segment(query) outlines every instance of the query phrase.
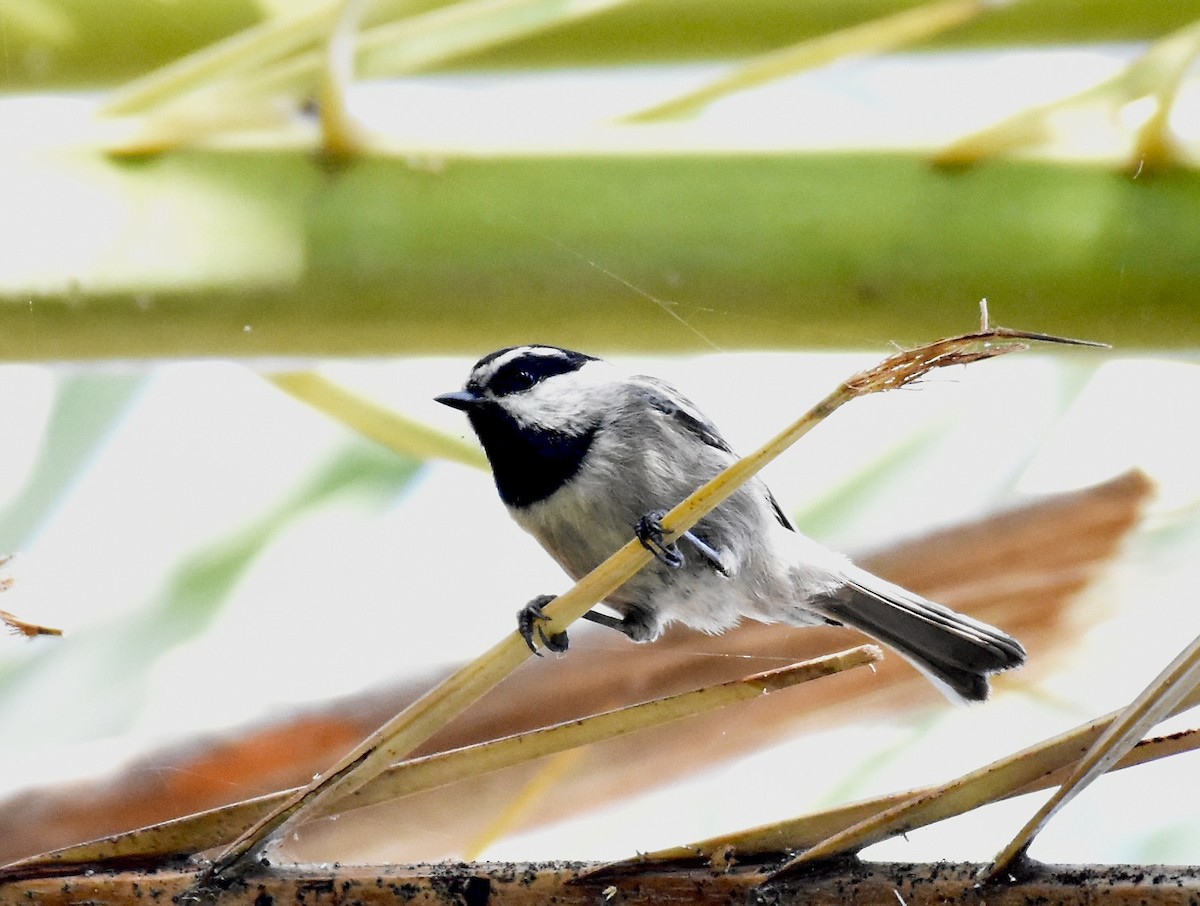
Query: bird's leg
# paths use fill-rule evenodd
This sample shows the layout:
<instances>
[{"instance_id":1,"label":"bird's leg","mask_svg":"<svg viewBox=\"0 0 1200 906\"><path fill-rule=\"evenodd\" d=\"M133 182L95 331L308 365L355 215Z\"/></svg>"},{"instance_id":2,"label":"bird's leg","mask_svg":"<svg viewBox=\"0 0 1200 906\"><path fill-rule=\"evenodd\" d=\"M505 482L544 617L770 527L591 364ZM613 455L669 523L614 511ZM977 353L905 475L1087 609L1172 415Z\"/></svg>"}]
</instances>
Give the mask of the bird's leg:
<instances>
[{"instance_id":1,"label":"bird's leg","mask_svg":"<svg viewBox=\"0 0 1200 906\"><path fill-rule=\"evenodd\" d=\"M641 544L661 562L674 570L684 566L684 557L674 543L664 543L665 530L661 520L666 510L656 510L643 515L635 527L635 534Z\"/></svg>"},{"instance_id":2,"label":"bird's leg","mask_svg":"<svg viewBox=\"0 0 1200 906\"><path fill-rule=\"evenodd\" d=\"M635 607L629 609L621 618L594 610L585 613L582 618L617 631L636 642L643 642L652 640L661 634L662 628L650 612Z\"/></svg>"},{"instance_id":3,"label":"bird's leg","mask_svg":"<svg viewBox=\"0 0 1200 906\"><path fill-rule=\"evenodd\" d=\"M568 651L569 640L565 631L548 636L544 632L540 624L548 618L542 610L543 606L554 600L555 595L542 595L533 599L517 613L518 631L532 652L538 656L542 656L534 639L535 632L544 647L556 653Z\"/></svg>"},{"instance_id":4,"label":"bird's leg","mask_svg":"<svg viewBox=\"0 0 1200 906\"><path fill-rule=\"evenodd\" d=\"M680 537L689 541L709 564L715 570L723 576L729 578L729 573L721 559L720 554L702 538L691 531L683 532Z\"/></svg>"},{"instance_id":5,"label":"bird's leg","mask_svg":"<svg viewBox=\"0 0 1200 906\"><path fill-rule=\"evenodd\" d=\"M534 637L535 633L544 647L556 653L562 653L568 650L569 640L566 631L547 636L542 629L540 623L548 619L542 608L555 599L554 595L542 595L533 599L518 612L518 631L535 656L542 656ZM582 615L583 619L618 631L635 640L642 640L645 634L635 620L624 619L594 610L590 610Z\"/></svg>"},{"instance_id":6,"label":"bird's leg","mask_svg":"<svg viewBox=\"0 0 1200 906\"><path fill-rule=\"evenodd\" d=\"M625 621L620 618L594 610L590 610L582 615L582 619L613 629L628 635L625 625Z\"/></svg>"},{"instance_id":7,"label":"bird's leg","mask_svg":"<svg viewBox=\"0 0 1200 906\"><path fill-rule=\"evenodd\" d=\"M642 517L635 528L637 539L659 560L671 568L679 568L684 565L685 559L675 543L665 544L662 539L666 533L661 521L666 511L658 510L649 513ZM703 539L691 531L685 531L678 536L682 539L686 539L709 564L723 576L728 577L729 574L722 561L719 553Z\"/></svg>"}]
</instances>

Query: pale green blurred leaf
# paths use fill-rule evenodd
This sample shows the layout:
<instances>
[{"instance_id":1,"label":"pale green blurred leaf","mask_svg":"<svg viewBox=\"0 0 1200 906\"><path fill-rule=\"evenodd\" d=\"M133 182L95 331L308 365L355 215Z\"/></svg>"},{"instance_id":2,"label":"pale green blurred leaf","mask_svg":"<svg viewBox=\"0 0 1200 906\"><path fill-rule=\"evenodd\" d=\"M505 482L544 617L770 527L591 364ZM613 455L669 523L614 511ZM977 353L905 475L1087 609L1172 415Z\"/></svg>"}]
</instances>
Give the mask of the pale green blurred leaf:
<instances>
[{"instance_id":1,"label":"pale green blurred leaf","mask_svg":"<svg viewBox=\"0 0 1200 906\"><path fill-rule=\"evenodd\" d=\"M84 467L115 421L122 416L141 386L144 377L137 375L100 375L73 375L62 379L34 467L18 495L0 514L0 552L19 550L70 490L75 476Z\"/></svg>"},{"instance_id":2,"label":"pale green blurred leaf","mask_svg":"<svg viewBox=\"0 0 1200 906\"><path fill-rule=\"evenodd\" d=\"M54 732L41 731L43 738L73 740L111 734L127 726L145 697L145 684L158 661L175 647L203 634L254 561L281 531L310 511L347 495L363 495L382 504L400 492L417 474L420 463L356 441L288 499L260 517L254 524L193 553L176 564L173 574L157 594L122 619L79 632L68 631L61 644L40 646L33 655L0 663L0 726L14 726L14 715L27 711L32 697L44 713L53 715ZM96 694L80 696L71 702L38 700L39 690L64 688L56 679L74 678L65 685L94 689Z\"/></svg>"}]
</instances>

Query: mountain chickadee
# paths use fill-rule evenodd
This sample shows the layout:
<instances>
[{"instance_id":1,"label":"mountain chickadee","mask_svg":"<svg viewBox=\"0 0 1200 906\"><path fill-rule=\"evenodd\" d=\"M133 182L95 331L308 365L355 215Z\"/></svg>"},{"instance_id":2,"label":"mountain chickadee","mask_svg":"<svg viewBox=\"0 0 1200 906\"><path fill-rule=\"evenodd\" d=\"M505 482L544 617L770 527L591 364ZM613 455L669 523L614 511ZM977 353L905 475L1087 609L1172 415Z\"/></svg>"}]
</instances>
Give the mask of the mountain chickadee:
<instances>
[{"instance_id":1,"label":"mountain chickadee","mask_svg":"<svg viewBox=\"0 0 1200 906\"><path fill-rule=\"evenodd\" d=\"M742 617L797 625L846 624L882 641L906 657L954 699L983 700L989 693L988 674L1022 665L1026 654L1020 643L999 630L927 600L852 565L849 560L797 532L764 484L753 478L679 539L685 548L663 543L662 514L735 460L732 450L709 420L669 384L649 376L626 376L601 359L553 346L529 345L496 350L478 361L462 391L440 395L436 401L465 412L488 457L500 497L517 523L532 535L576 581L626 543L633 532L657 558L605 600L621 617L590 611L585 618L618 629L635 641L652 641L674 620L712 634L736 625ZM532 601L519 615L519 629L535 653L534 630L551 650L566 650L565 633L547 638L539 628L545 596Z\"/></svg>"}]
</instances>

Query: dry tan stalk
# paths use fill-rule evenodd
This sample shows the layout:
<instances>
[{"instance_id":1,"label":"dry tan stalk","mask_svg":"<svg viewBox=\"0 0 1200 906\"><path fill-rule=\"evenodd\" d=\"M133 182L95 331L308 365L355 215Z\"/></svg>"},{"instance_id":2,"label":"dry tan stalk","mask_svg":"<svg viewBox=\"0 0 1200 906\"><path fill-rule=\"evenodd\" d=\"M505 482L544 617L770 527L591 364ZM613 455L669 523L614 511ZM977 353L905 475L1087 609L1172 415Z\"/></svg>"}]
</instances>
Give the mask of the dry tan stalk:
<instances>
[{"instance_id":1,"label":"dry tan stalk","mask_svg":"<svg viewBox=\"0 0 1200 906\"><path fill-rule=\"evenodd\" d=\"M22 635L28 638L34 638L38 636L59 636L63 634L61 629L45 626L24 620L5 610L0 610L0 623L15 634ZM0 592L6 591L12 587L14 581L11 576L0 577ZM13 555L9 554L0 556L0 569L9 563Z\"/></svg>"},{"instance_id":2,"label":"dry tan stalk","mask_svg":"<svg viewBox=\"0 0 1200 906\"><path fill-rule=\"evenodd\" d=\"M46 626L26 621L7 611L0 610L0 622L14 634L22 635L28 638L34 638L38 636L61 636L63 633L61 629ZM0 591L7 587L7 582L0 582Z\"/></svg>"},{"instance_id":3,"label":"dry tan stalk","mask_svg":"<svg viewBox=\"0 0 1200 906\"><path fill-rule=\"evenodd\" d=\"M754 698L879 661L883 655L879 647L868 645L801 663L748 676L741 679L483 743L406 761L389 769L348 798L342 810L346 812L595 743ZM0 879L60 873L85 864L110 870L120 863L146 865L172 856L192 854L231 842L246 828L266 815L297 791L288 790L106 838L3 866Z\"/></svg>"},{"instance_id":4,"label":"dry tan stalk","mask_svg":"<svg viewBox=\"0 0 1200 906\"><path fill-rule=\"evenodd\" d=\"M690 863L698 860L707 863L717 860L759 863L765 859L812 846L851 826L856 825L882 812L919 796L936 795L937 786L895 793L825 810L798 818L713 837L693 843L641 854L633 858L605 864L588 872L589 876L614 876L656 864ZM1183 753L1200 750L1200 729L1143 740L1115 764L1112 770L1121 770ZM1001 798L1009 798L1050 788L1063 782L1072 770L1073 764L1067 764L1025 785L1007 792Z\"/></svg>"},{"instance_id":5,"label":"dry tan stalk","mask_svg":"<svg viewBox=\"0 0 1200 906\"><path fill-rule=\"evenodd\" d=\"M1117 715L1074 767L1070 775L998 855L984 877L984 881L998 876L1025 852L1036 836L1061 808L1088 785L1109 770L1132 749L1149 729L1181 709L1181 704L1197 691L1200 680L1200 638L1196 638L1127 708Z\"/></svg>"},{"instance_id":6,"label":"dry tan stalk","mask_svg":"<svg viewBox=\"0 0 1200 906\"><path fill-rule=\"evenodd\" d=\"M1105 716L1001 759L947 783L921 790L899 803L825 839L789 860L774 874L783 877L797 873L810 863L858 851L871 844L1013 795L1030 787L1041 777L1078 762L1113 722L1121 717L1124 711L1115 711ZM1168 715L1179 713L1200 703L1200 689L1193 687L1189 694L1181 698Z\"/></svg>"}]
</instances>

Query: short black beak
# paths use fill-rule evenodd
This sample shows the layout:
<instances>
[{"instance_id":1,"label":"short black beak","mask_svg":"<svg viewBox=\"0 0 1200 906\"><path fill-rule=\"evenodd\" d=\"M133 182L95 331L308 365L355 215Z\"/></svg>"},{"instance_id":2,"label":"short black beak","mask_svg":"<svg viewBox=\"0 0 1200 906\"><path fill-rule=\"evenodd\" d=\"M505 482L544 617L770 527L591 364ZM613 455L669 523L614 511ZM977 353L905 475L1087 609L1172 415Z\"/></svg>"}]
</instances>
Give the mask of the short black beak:
<instances>
[{"instance_id":1,"label":"short black beak","mask_svg":"<svg viewBox=\"0 0 1200 906\"><path fill-rule=\"evenodd\" d=\"M482 402L483 398L470 391L465 390L442 394L435 397L435 401L458 410L467 411Z\"/></svg>"}]
</instances>

